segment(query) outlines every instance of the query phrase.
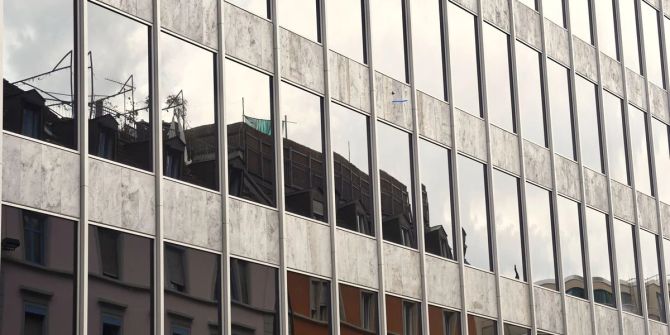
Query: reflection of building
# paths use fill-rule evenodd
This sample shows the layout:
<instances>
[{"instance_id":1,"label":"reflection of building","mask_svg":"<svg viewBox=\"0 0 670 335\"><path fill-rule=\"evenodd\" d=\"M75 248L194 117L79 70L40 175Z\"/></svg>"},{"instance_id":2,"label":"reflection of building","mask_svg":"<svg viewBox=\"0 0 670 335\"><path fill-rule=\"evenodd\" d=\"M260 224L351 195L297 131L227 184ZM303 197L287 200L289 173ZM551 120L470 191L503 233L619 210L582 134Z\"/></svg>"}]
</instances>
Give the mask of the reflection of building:
<instances>
[{"instance_id":1,"label":"reflection of building","mask_svg":"<svg viewBox=\"0 0 670 335\"><path fill-rule=\"evenodd\" d=\"M648 279L645 282L646 295L647 303L647 309L650 320L651 319L659 321L663 320L665 317L664 301L662 289L659 283L659 279L656 275L656 277Z\"/></svg>"},{"instance_id":2,"label":"reflection of building","mask_svg":"<svg viewBox=\"0 0 670 335\"><path fill-rule=\"evenodd\" d=\"M451 245L449 235L453 232L446 232L444 225L437 223L431 226L431 219L428 193L424 184L422 185L423 213L423 219L425 239L425 248L427 252L454 260L453 250ZM465 242L465 232L463 235L463 242Z\"/></svg>"},{"instance_id":3,"label":"reflection of building","mask_svg":"<svg viewBox=\"0 0 670 335\"><path fill-rule=\"evenodd\" d=\"M339 288L340 300L340 334L345 335L369 335L376 334L378 327L377 294L373 292L356 287L340 284Z\"/></svg>"},{"instance_id":4,"label":"reflection of building","mask_svg":"<svg viewBox=\"0 0 670 335\"><path fill-rule=\"evenodd\" d=\"M165 176L175 178L187 182L212 189L218 189L218 184L217 152L218 144L218 129L216 124L208 124L184 130L178 122L163 122L163 141L164 151L163 156L164 172Z\"/></svg>"},{"instance_id":5,"label":"reflection of building","mask_svg":"<svg viewBox=\"0 0 670 335\"><path fill-rule=\"evenodd\" d=\"M330 333L330 281L315 278L292 272L288 272L287 275L289 326L290 335L295 334L326 335Z\"/></svg>"},{"instance_id":6,"label":"reflection of building","mask_svg":"<svg viewBox=\"0 0 670 335\"><path fill-rule=\"evenodd\" d=\"M387 295L386 298L387 334L398 335L421 335L421 311L420 304L416 302L403 299L395 296Z\"/></svg>"},{"instance_id":7,"label":"reflection of building","mask_svg":"<svg viewBox=\"0 0 670 335\"><path fill-rule=\"evenodd\" d=\"M150 170L152 162L150 153L152 152L151 124L144 121L119 123L113 110L103 106L103 100L100 100L95 103L89 124L89 153L107 159L134 166L141 169Z\"/></svg>"},{"instance_id":8,"label":"reflection of building","mask_svg":"<svg viewBox=\"0 0 670 335\"><path fill-rule=\"evenodd\" d=\"M277 269L269 267L235 259L231 259L230 266L231 286L231 325L233 334L252 335L268 335L279 334L279 320L277 316L278 304L277 277Z\"/></svg>"}]
</instances>

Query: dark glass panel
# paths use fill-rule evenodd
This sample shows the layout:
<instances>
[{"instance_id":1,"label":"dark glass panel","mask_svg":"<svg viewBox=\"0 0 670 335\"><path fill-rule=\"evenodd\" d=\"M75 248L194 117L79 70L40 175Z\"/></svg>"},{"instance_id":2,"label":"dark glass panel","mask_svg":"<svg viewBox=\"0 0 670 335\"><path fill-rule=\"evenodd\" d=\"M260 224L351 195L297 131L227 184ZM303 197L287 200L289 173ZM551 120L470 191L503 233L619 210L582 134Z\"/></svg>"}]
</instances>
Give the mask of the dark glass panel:
<instances>
[{"instance_id":1,"label":"dark glass panel","mask_svg":"<svg viewBox=\"0 0 670 335\"><path fill-rule=\"evenodd\" d=\"M280 335L280 330L278 312L278 270L274 268L232 258L230 264L231 323L233 332L270 335Z\"/></svg>"},{"instance_id":2,"label":"dark glass panel","mask_svg":"<svg viewBox=\"0 0 670 335\"><path fill-rule=\"evenodd\" d=\"M418 335L422 335L421 324L421 304L417 302L407 300L397 297L389 295L386 295L386 304L387 334Z\"/></svg>"},{"instance_id":3,"label":"dark glass panel","mask_svg":"<svg viewBox=\"0 0 670 335\"><path fill-rule=\"evenodd\" d=\"M521 230L520 206L519 197L519 179L497 170L493 170L493 198L495 213L495 219L498 255L498 271L500 275L519 280L525 281L526 277Z\"/></svg>"},{"instance_id":4,"label":"dark glass panel","mask_svg":"<svg viewBox=\"0 0 670 335\"><path fill-rule=\"evenodd\" d=\"M161 47L159 68L160 86L160 98L163 139L163 172L165 176L177 179L214 190L218 189L218 169L217 165L218 139L215 100L215 58L213 53L162 32L160 36Z\"/></svg>"},{"instance_id":5,"label":"dark glass panel","mask_svg":"<svg viewBox=\"0 0 670 335\"><path fill-rule=\"evenodd\" d=\"M580 140L581 152L583 163L586 167L598 172L602 172L602 168L600 132L599 117L598 108L596 98L596 86L589 81L579 76L576 76L575 87L577 111L579 116Z\"/></svg>"},{"instance_id":6,"label":"dark glass panel","mask_svg":"<svg viewBox=\"0 0 670 335\"><path fill-rule=\"evenodd\" d=\"M89 278L88 334L95 335L105 335L110 331L116 331L121 334L151 334L153 330L153 240L138 236L92 225L89 229Z\"/></svg>"},{"instance_id":7,"label":"dark glass panel","mask_svg":"<svg viewBox=\"0 0 670 335\"><path fill-rule=\"evenodd\" d=\"M26 210L2 205L2 244L0 300L0 334L29 334L33 330L39 330L38 334L73 334L76 315L75 299L76 293L76 272L77 224L72 221Z\"/></svg>"},{"instance_id":8,"label":"dark glass panel","mask_svg":"<svg viewBox=\"0 0 670 335\"><path fill-rule=\"evenodd\" d=\"M588 296L586 289L584 263L583 243L579 204L566 198L558 196L558 225L560 237L562 267L566 294L586 299Z\"/></svg>"},{"instance_id":9,"label":"dark glass panel","mask_svg":"<svg viewBox=\"0 0 670 335\"><path fill-rule=\"evenodd\" d=\"M646 113L629 104L629 123L631 140L634 176L637 190L649 195L653 195L651 180L647 128L646 118L648 117Z\"/></svg>"},{"instance_id":10,"label":"dark glass panel","mask_svg":"<svg viewBox=\"0 0 670 335\"><path fill-rule=\"evenodd\" d=\"M452 311L435 306L430 305L428 306L429 320L429 335L455 335L461 333L461 318L459 312Z\"/></svg>"},{"instance_id":11,"label":"dark glass panel","mask_svg":"<svg viewBox=\"0 0 670 335\"><path fill-rule=\"evenodd\" d=\"M370 9L372 37L372 55L376 70L402 82L407 82L406 40L404 18L404 13L405 9L403 0L370 0Z\"/></svg>"},{"instance_id":12,"label":"dark glass panel","mask_svg":"<svg viewBox=\"0 0 670 335\"><path fill-rule=\"evenodd\" d=\"M647 77L649 81L662 88L665 87L664 82L661 49L661 44L659 22L659 13L651 6L643 1L641 3L641 13L643 28Z\"/></svg>"},{"instance_id":13,"label":"dark glass panel","mask_svg":"<svg viewBox=\"0 0 670 335\"><path fill-rule=\"evenodd\" d=\"M597 17L598 42L600 51L617 60L619 59L618 54L616 30L616 24L614 10L615 1L611 0L595 0L595 4Z\"/></svg>"},{"instance_id":14,"label":"dark glass panel","mask_svg":"<svg viewBox=\"0 0 670 335\"><path fill-rule=\"evenodd\" d=\"M623 55L626 67L640 74L641 73L641 66L639 42L636 13L637 13L635 2L635 0L619 0L619 12L621 24L621 30L623 50Z\"/></svg>"},{"instance_id":15,"label":"dark glass panel","mask_svg":"<svg viewBox=\"0 0 670 335\"><path fill-rule=\"evenodd\" d=\"M476 21L474 16L463 9L451 3L448 4L448 14L450 53L451 71L451 81L459 83L452 86L453 102L455 107L476 116L481 116L480 101L479 73L477 39Z\"/></svg>"},{"instance_id":16,"label":"dark glass panel","mask_svg":"<svg viewBox=\"0 0 670 335\"><path fill-rule=\"evenodd\" d=\"M611 259L610 238L608 230L608 226L607 215L589 208L586 209L586 220L589 248L590 266L593 283L593 292L595 302L611 306L615 306L615 299L613 295L611 263Z\"/></svg>"},{"instance_id":17,"label":"dark glass panel","mask_svg":"<svg viewBox=\"0 0 670 335\"><path fill-rule=\"evenodd\" d=\"M603 91L603 109L607 138L609 165L609 173L611 178L627 185L630 185L628 169L628 156L626 142L626 135L624 125L624 116L622 100L610 93Z\"/></svg>"},{"instance_id":18,"label":"dark glass panel","mask_svg":"<svg viewBox=\"0 0 670 335\"><path fill-rule=\"evenodd\" d=\"M343 55L360 63L366 63L365 37L364 28L364 8L362 0L321 0L326 2L329 28L328 33L328 45L330 49Z\"/></svg>"},{"instance_id":19,"label":"dark glass panel","mask_svg":"<svg viewBox=\"0 0 670 335\"><path fill-rule=\"evenodd\" d=\"M569 74L566 68L553 61L547 62L547 69L549 97L550 110L552 119L552 126L554 142L555 152L570 159L575 159L574 140L573 121L570 94Z\"/></svg>"},{"instance_id":20,"label":"dark glass panel","mask_svg":"<svg viewBox=\"0 0 670 335\"><path fill-rule=\"evenodd\" d=\"M569 0L570 10L570 14L572 33L573 34L589 44L593 44L592 31L590 21L590 1L586 0Z\"/></svg>"},{"instance_id":21,"label":"dark glass panel","mask_svg":"<svg viewBox=\"0 0 670 335\"><path fill-rule=\"evenodd\" d=\"M330 282L325 280L288 271L287 276L288 297L289 335L325 335L330 334L330 295Z\"/></svg>"},{"instance_id":22,"label":"dark glass panel","mask_svg":"<svg viewBox=\"0 0 670 335\"><path fill-rule=\"evenodd\" d=\"M318 0L282 0L277 2L277 6L278 14L281 26L306 38L319 42L320 38L319 13Z\"/></svg>"},{"instance_id":23,"label":"dark glass panel","mask_svg":"<svg viewBox=\"0 0 670 335\"><path fill-rule=\"evenodd\" d=\"M632 313L639 314L643 313L640 307L639 275L636 261L635 242L635 227L625 222L615 219L614 222L614 229L617 257L617 269L623 310ZM594 281L594 285L597 289L598 282Z\"/></svg>"},{"instance_id":24,"label":"dark glass panel","mask_svg":"<svg viewBox=\"0 0 670 335\"><path fill-rule=\"evenodd\" d=\"M446 100L445 80L446 76L444 64L444 55L442 27L442 2L438 0L415 0L411 1L413 52L415 84L417 89L439 99Z\"/></svg>"},{"instance_id":25,"label":"dark glass panel","mask_svg":"<svg viewBox=\"0 0 670 335\"><path fill-rule=\"evenodd\" d=\"M658 321L665 322L665 317L664 298L662 290L661 273L659 258L658 237L652 233L644 230L640 230L640 238L641 258L644 277L644 282L647 299L647 311L650 319Z\"/></svg>"},{"instance_id":26,"label":"dark glass panel","mask_svg":"<svg viewBox=\"0 0 670 335\"><path fill-rule=\"evenodd\" d=\"M562 27L565 27L564 6L563 0L542 0L543 11L546 18L552 21L556 24Z\"/></svg>"},{"instance_id":27,"label":"dark glass panel","mask_svg":"<svg viewBox=\"0 0 670 335\"><path fill-rule=\"evenodd\" d=\"M457 160L459 177L458 184L459 182L460 216L463 238L463 246L464 260L465 264L471 265L486 270L493 271L492 266L490 248L490 235L488 213L488 206L486 180L486 172L484 164L478 162L463 156L458 156Z\"/></svg>"},{"instance_id":28,"label":"dark glass panel","mask_svg":"<svg viewBox=\"0 0 670 335\"><path fill-rule=\"evenodd\" d=\"M652 130L653 136L657 178L658 192L659 199L667 204L670 204L670 182L668 182L664 173L670 171L670 127L664 123L655 119L652 119Z\"/></svg>"},{"instance_id":29,"label":"dark glass panel","mask_svg":"<svg viewBox=\"0 0 670 335\"><path fill-rule=\"evenodd\" d=\"M532 330L521 327L509 324L504 324L504 334L507 335L530 335Z\"/></svg>"},{"instance_id":30,"label":"dark glass panel","mask_svg":"<svg viewBox=\"0 0 670 335\"><path fill-rule=\"evenodd\" d=\"M356 335L379 334L378 325L379 327L378 308L378 296L376 292L370 291L356 287L343 284L339 284L340 300L340 333L344 335Z\"/></svg>"},{"instance_id":31,"label":"dark glass panel","mask_svg":"<svg viewBox=\"0 0 670 335\"><path fill-rule=\"evenodd\" d=\"M526 185L526 208L529 244L529 252L531 256L531 265L534 284L547 288L557 290L558 286L556 272L555 244L553 236L551 193L544 189L528 183Z\"/></svg>"},{"instance_id":32,"label":"dark glass panel","mask_svg":"<svg viewBox=\"0 0 670 335\"><path fill-rule=\"evenodd\" d=\"M257 15L266 18L270 18L270 4L268 0L224 0L227 2L235 5Z\"/></svg>"},{"instance_id":33,"label":"dark glass panel","mask_svg":"<svg viewBox=\"0 0 670 335\"><path fill-rule=\"evenodd\" d=\"M229 183L228 188L229 194L270 206L275 206L275 160L271 80L269 76L242 65L233 61L226 60L226 93L226 115L228 146L228 165Z\"/></svg>"},{"instance_id":34,"label":"dark glass panel","mask_svg":"<svg viewBox=\"0 0 670 335\"><path fill-rule=\"evenodd\" d=\"M4 129L16 133L73 149L77 147L77 128L75 120L77 112L74 106L75 98L73 43L74 39L73 2L68 0L55 0L46 2L42 0L27 0L23 1L4 1L3 81L3 91Z\"/></svg>"},{"instance_id":35,"label":"dark glass panel","mask_svg":"<svg viewBox=\"0 0 670 335\"><path fill-rule=\"evenodd\" d=\"M517 65L517 70L519 109L521 122L523 129L524 138L545 147L547 146L543 96L540 53L520 42L516 42L516 51Z\"/></svg>"},{"instance_id":36,"label":"dark glass panel","mask_svg":"<svg viewBox=\"0 0 670 335\"><path fill-rule=\"evenodd\" d=\"M282 83L281 104L282 117L281 122L284 151L284 164L286 209L293 213L323 221L327 221L327 192L325 174L325 164L322 131L322 98L285 83Z\"/></svg>"},{"instance_id":37,"label":"dark glass panel","mask_svg":"<svg viewBox=\"0 0 670 335\"><path fill-rule=\"evenodd\" d=\"M511 132L515 131L510 74L509 49L508 35L493 26L489 24L485 24L483 30L484 58L486 73L486 89L488 112L488 116L491 123Z\"/></svg>"},{"instance_id":38,"label":"dark glass panel","mask_svg":"<svg viewBox=\"0 0 670 335\"><path fill-rule=\"evenodd\" d=\"M497 322L493 320L488 319L472 315L467 315L468 323L468 335L497 335Z\"/></svg>"}]
</instances>

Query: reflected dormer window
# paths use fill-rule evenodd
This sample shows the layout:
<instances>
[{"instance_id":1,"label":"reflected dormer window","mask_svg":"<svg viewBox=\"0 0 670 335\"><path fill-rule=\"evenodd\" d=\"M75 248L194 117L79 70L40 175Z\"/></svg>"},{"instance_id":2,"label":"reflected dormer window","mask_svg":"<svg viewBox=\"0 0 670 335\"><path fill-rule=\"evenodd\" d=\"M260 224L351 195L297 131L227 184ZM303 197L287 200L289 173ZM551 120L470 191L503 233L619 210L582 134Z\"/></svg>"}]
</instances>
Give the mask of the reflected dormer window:
<instances>
[{"instance_id":1,"label":"reflected dormer window","mask_svg":"<svg viewBox=\"0 0 670 335\"><path fill-rule=\"evenodd\" d=\"M24 224L25 261L41 265L45 265L44 259L45 257L45 233L46 235L44 217L35 213L24 212L23 218Z\"/></svg>"},{"instance_id":2,"label":"reflected dormer window","mask_svg":"<svg viewBox=\"0 0 670 335\"><path fill-rule=\"evenodd\" d=\"M165 249L166 275L166 287L171 290L181 292L186 292L186 286L184 272L184 252L177 248L166 246Z\"/></svg>"}]
</instances>

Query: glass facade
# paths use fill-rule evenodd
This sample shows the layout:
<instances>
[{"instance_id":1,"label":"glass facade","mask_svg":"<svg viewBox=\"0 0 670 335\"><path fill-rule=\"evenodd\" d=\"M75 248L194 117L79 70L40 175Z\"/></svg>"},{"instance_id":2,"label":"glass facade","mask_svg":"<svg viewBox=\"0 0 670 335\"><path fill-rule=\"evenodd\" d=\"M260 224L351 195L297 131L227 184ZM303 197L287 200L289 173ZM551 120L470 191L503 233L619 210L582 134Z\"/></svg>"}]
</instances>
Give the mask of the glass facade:
<instances>
[{"instance_id":1,"label":"glass facade","mask_svg":"<svg viewBox=\"0 0 670 335\"><path fill-rule=\"evenodd\" d=\"M557 63L552 61L547 61L547 80L549 99L549 103L552 121L553 143L555 152L569 159L575 159L574 131L573 126L573 117L571 104L569 76L568 69Z\"/></svg>"},{"instance_id":2,"label":"glass facade","mask_svg":"<svg viewBox=\"0 0 670 335\"><path fill-rule=\"evenodd\" d=\"M235 332L243 334L250 331L258 331L263 334L274 335L279 335L278 298L278 269L238 259L230 258L230 292L231 300L230 304L231 324L231 329Z\"/></svg>"},{"instance_id":3,"label":"glass facade","mask_svg":"<svg viewBox=\"0 0 670 335\"><path fill-rule=\"evenodd\" d=\"M608 149L609 169L609 173L612 179L624 184L630 185L630 177L628 169L628 153L626 141L625 119L623 107L621 99L608 92L603 92L603 114L607 137L606 137Z\"/></svg>"},{"instance_id":4,"label":"glass facade","mask_svg":"<svg viewBox=\"0 0 670 335\"><path fill-rule=\"evenodd\" d=\"M540 53L520 42L516 42L516 60L517 64L525 64L522 66L517 66L517 81L519 94L518 98L520 119L524 137L529 140L541 146L547 146L546 127L546 121L544 108L542 78L542 71Z\"/></svg>"},{"instance_id":5,"label":"glass facade","mask_svg":"<svg viewBox=\"0 0 670 335\"><path fill-rule=\"evenodd\" d=\"M463 9L449 2L448 7L448 16L450 53L449 58L452 70L450 82L459 82L453 85L453 104L458 109L477 116L483 116L480 107L479 64L479 54L477 44L477 32L476 17Z\"/></svg>"},{"instance_id":6,"label":"glass facade","mask_svg":"<svg viewBox=\"0 0 670 335\"><path fill-rule=\"evenodd\" d=\"M521 218L519 196L519 180L512 176L494 169L493 176L493 203L495 211L495 217L498 259L498 271L500 275L519 280L526 281L526 276L525 265L523 251Z\"/></svg>"},{"instance_id":7,"label":"glass facade","mask_svg":"<svg viewBox=\"0 0 670 335\"><path fill-rule=\"evenodd\" d=\"M342 334L379 334L378 301L378 294L375 292L344 284L339 284L340 296L339 300L340 306L340 330Z\"/></svg>"},{"instance_id":8,"label":"glass facade","mask_svg":"<svg viewBox=\"0 0 670 335\"><path fill-rule=\"evenodd\" d=\"M419 335L422 335L421 326L421 305L417 302L400 298L395 296L387 295L386 298L386 306L387 324L386 326L388 334Z\"/></svg>"},{"instance_id":9,"label":"glass facade","mask_svg":"<svg viewBox=\"0 0 670 335\"><path fill-rule=\"evenodd\" d=\"M581 154L584 165L597 172L602 172L602 154L600 137L600 118L597 105L596 88L594 84L584 78L577 76L575 80L576 105L579 118L580 138Z\"/></svg>"},{"instance_id":10,"label":"glass facade","mask_svg":"<svg viewBox=\"0 0 670 335\"><path fill-rule=\"evenodd\" d=\"M495 125L510 132L515 132L513 105L512 106L511 75L509 56L509 48L508 35L489 24L485 24L483 29L484 59L486 74L486 90L488 109L488 117L490 122Z\"/></svg>"},{"instance_id":11,"label":"glass facade","mask_svg":"<svg viewBox=\"0 0 670 335\"><path fill-rule=\"evenodd\" d=\"M558 197L557 204L558 202L558 223L561 247L561 255L565 290L566 294L585 299L589 296L587 289L585 277L586 276L584 251L583 232L580 209L579 204L564 197Z\"/></svg>"},{"instance_id":12,"label":"glass facade","mask_svg":"<svg viewBox=\"0 0 670 335\"><path fill-rule=\"evenodd\" d=\"M611 266L612 258L610 258L611 252L611 237L609 233L609 229L608 216L593 209L587 208L586 213L587 236L588 240L591 275L593 283L593 297L596 303L598 303L610 306L615 306L615 299L613 293L612 267Z\"/></svg>"},{"instance_id":13,"label":"glass facade","mask_svg":"<svg viewBox=\"0 0 670 335\"><path fill-rule=\"evenodd\" d=\"M551 193L543 188L527 183L526 186L526 208L529 250L531 257L531 266L534 284L547 288L557 290L558 286L556 272L554 237L554 227L552 218Z\"/></svg>"},{"instance_id":14,"label":"glass facade","mask_svg":"<svg viewBox=\"0 0 670 335\"><path fill-rule=\"evenodd\" d=\"M459 155L457 160L459 175L459 180L461 223L463 238L463 251L465 264L471 265L486 270L493 271L493 265L491 259L491 250L489 217L486 180L486 170L484 165L469 158Z\"/></svg>"},{"instance_id":15,"label":"glass facade","mask_svg":"<svg viewBox=\"0 0 670 335\"><path fill-rule=\"evenodd\" d=\"M617 269L619 280L619 294L621 295L622 309L630 313L641 314L641 305L639 285L639 275L635 247L635 228L629 224L619 220L614 220L614 231L617 255Z\"/></svg>"}]
</instances>

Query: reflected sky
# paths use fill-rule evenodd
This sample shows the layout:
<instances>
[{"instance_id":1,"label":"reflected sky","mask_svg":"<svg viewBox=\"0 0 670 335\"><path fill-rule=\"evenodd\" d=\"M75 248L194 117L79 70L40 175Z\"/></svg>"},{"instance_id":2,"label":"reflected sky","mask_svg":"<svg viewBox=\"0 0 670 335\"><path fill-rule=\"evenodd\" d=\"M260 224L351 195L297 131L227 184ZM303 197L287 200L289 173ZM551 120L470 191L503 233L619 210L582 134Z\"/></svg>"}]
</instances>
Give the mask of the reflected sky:
<instances>
[{"instance_id":1,"label":"reflected sky","mask_svg":"<svg viewBox=\"0 0 670 335\"><path fill-rule=\"evenodd\" d=\"M459 199L461 227L466 235L464 241L464 254L466 263L485 270L492 270L490 258L490 244L488 222L485 176L485 165L463 156L458 156L457 160L459 177Z\"/></svg>"},{"instance_id":2,"label":"reflected sky","mask_svg":"<svg viewBox=\"0 0 670 335\"><path fill-rule=\"evenodd\" d=\"M639 314L641 313L639 296L638 277L634 243L634 227L625 222L615 219L614 222L614 229L617 257L617 269L620 287L620 294L622 295L623 309L628 312Z\"/></svg>"},{"instance_id":3,"label":"reflected sky","mask_svg":"<svg viewBox=\"0 0 670 335\"><path fill-rule=\"evenodd\" d=\"M270 77L267 75L230 60L226 60L226 81L225 89L226 99L226 123L231 124L238 123L243 121L243 115L246 116L266 120L271 120L271 110ZM259 94L265 90L266 94Z\"/></svg>"},{"instance_id":4,"label":"reflected sky","mask_svg":"<svg viewBox=\"0 0 670 335\"><path fill-rule=\"evenodd\" d=\"M526 182L526 201L527 221L529 244L529 251L531 255L531 265L534 282L539 285L556 289L556 279L554 246L551 203L550 192L532 184Z\"/></svg>"},{"instance_id":5,"label":"reflected sky","mask_svg":"<svg viewBox=\"0 0 670 335\"><path fill-rule=\"evenodd\" d=\"M635 13L637 12L635 6L635 0L619 0L619 11L621 27L621 35L623 47L623 55L625 58L626 67L640 74L641 70L639 48L639 43L637 31L637 21Z\"/></svg>"},{"instance_id":6,"label":"reflected sky","mask_svg":"<svg viewBox=\"0 0 670 335\"><path fill-rule=\"evenodd\" d=\"M614 11L614 0L595 0L597 19L598 41L598 45L601 51L614 59L619 59L617 51L617 42L615 33L616 29Z\"/></svg>"},{"instance_id":7,"label":"reflected sky","mask_svg":"<svg viewBox=\"0 0 670 335\"><path fill-rule=\"evenodd\" d=\"M652 127L657 175L658 195L660 200L670 205L670 184L664 176L663 172L670 171L670 127L664 124L664 123L653 118L652 123Z\"/></svg>"},{"instance_id":8,"label":"reflected sky","mask_svg":"<svg viewBox=\"0 0 670 335\"><path fill-rule=\"evenodd\" d=\"M640 237L641 259L644 278L644 282L647 294L647 308L650 318L659 321L662 319L664 320L665 316L663 311L658 312L658 294L662 297L662 293L660 284L660 274L659 251L657 247L657 236L645 230L640 230Z\"/></svg>"},{"instance_id":9,"label":"reflected sky","mask_svg":"<svg viewBox=\"0 0 670 335\"><path fill-rule=\"evenodd\" d=\"M546 18L552 21L558 25L564 28L564 9L563 0L542 0L543 11Z\"/></svg>"},{"instance_id":10,"label":"reflected sky","mask_svg":"<svg viewBox=\"0 0 670 335\"><path fill-rule=\"evenodd\" d=\"M508 35L489 24L485 24L483 29L484 49L484 57L486 73L486 79L488 115L490 122L510 132L514 132L514 117L513 112L510 73Z\"/></svg>"},{"instance_id":11,"label":"reflected sky","mask_svg":"<svg viewBox=\"0 0 670 335\"><path fill-rule=\"evenodd\" d=\"M517 178L497 170L493 170L493 197L494 201L496 234L498 253L498 271L500 275L525 281L526 277L525 267L522 249L521 225L519 201L519 187Z\"/></svg>"},{"instance_id":12,"label":"reflected sky","mask_svg":"<svg viewBox=\"0 0 670 335\"><path fill-rule=\"evenodd\" d=\"M634 175L636 187L638 191L651 195L652 193L650 175L650 165L649 161L647 137L646 118L647 117L646 113L631 105L629 105L629 116L631 140Z\"/></svg>"},{"instance_id":13,"label":"reflected sky","mask_svg":"<svg viewBox=\"0 0 670 335\"><path fill-rule=\"evenodd\" d=\"M519 109L524 138L542 146L546 147L545 120L543 104L540 56L538 52L534 50L522 43L517 41L516 44L516 52L517 64L523 64L523 66L517 66L517 75L518 91L524 93L518 95L519 103Z\"/></svg>"},{"instance_id":14,"label":"reflected sky","mask_svg":"<svg viewBox=\"0 0 670 335\"><path fill-rule=\"evenodd\" d=\"M414 0L411 2L412 24L413 52L415 84L417 89L434 97L441 99L446 100L443 48L442 42L441 3L439 0Z\"/></svg>"},{"instance_id":15,"label":"reflected sky","mask_svg":"<svg viewBox=\"0 0 670 335\"><path fill-rule=\"evenodd\" d=\"M321 98L308 92L286 83L281 83L281 111L283 115L281 119L283 138L293 141L306 146L318 152L323 152L322 141L322 125L321 121L322 113Z\"/></svg>"},{"instance_id":16,"label":"reflected sky","mask_svg":"<svg viewBox=\"0 0 670 335\"><path fill-rule=\"evenodd\" d=\"M575 81L576 86L575 90L577 102L577 109L579 117L580 133L581 142L580 140L582 158L584 165L598 172L602 172L602 168L600 132L598 109L596 99L596 88L594 84L580 76L576 76Z\"/></svg>"},{"instance_id":17,"label":"reflected sky","mask_svg":"<svg viewBox=\"0 0 670 335\"><path fill-rule=\"evenodd\" d=\"M402 82L406 82L405 38L402 0L370 0L372 39L372 56L375 62L374 66L376 70Z\"/></svg>"},{"instance_id":18,"label":"reflected sky","mask_svg":"<svg viewBox=\"0 0 670 335\"><path fill-rule=\"evenodd\" d=\"M269 5L268 0L225 0L225 1L251 12L259 16L266 18L270 17Z\"/></svg>"},{"instance_id":19,"label":"reflected sky","mask_svg":"<svg viewBox=\"0 0 670 335\"><path fill-rule=\"evenodd\" d=\"M362 114L353 111L338 104L332 103L330 112L331 120L332 147L334 152L345 158L364 173L370 175L369 166L369 150L368 117Z\"/></svg>"},{"instance_id":20,"label":"reflected sky","mask_svg":"<svg viewBox=\"0 0 670 335\"><path fill-rule=\"evenodd\" d=\"M621 99L606 91L603 91L603 109L607 138L609 166L609 173L611 178L627 185L629 184L629 179L627 163L627 156L624 127L623 105Z\"/></svg>"},{"instance_id":21,"label":"reflected sky","mask_svg":"<svg viewBox=\"0 0 670 335\"><path fill-rule=\"evenodd\" d=\"M663 79L663 73L661 53L661 45L659 25L659 20L658 12L648 4L642 1L641 4L644 40L647 76L650 81L660 87L665 87Z\"/></svg>"},{"instance_id":22,"label":"reflected sky","mask_svg":"<svg viewBox=\"0 0 670 335\"><path fill-rule=\"evenodd\" d=\"M612 283L610 261L610 248L607 217L604 213L588 208L586 210L586 216L588 239L591 275L593 279L594 291L602 290L612 293ZM594 292L595 302L614 305L613 298L608 301L601 299Z\"/></svg>"},{"instance_id":23,"label":"reflected sky","mask_svg":"<svg viewBox=\"0 0 670 335\"><path fill-rule=\"evenodd\" d=\"M593 44L591 27L590 22L590 8L589 1L585 0L570 0L570 18L572 33L584 41L590 44ZM544 12L547 13L546 9Z\"/></svg>"},{"instance_id":24,"label":"reflected sky","mask_svg":"<svg viewBox=\"0 0 670 335\"><path fill-rule=\"evenodd\" d=\"M377 137L379 160L379 165L380 169L389 174L403 184L407 186L409 194L413 194L410 158L411 158L410 139L409 134L394 127L378 122L377 133ZM410 202L413 197L411 195Z\"/></svg>"},{"instance_id":25,"label":"reflected sky","mask_svg":"<svg viewBox=\"0 0 670 335\"><path fill-rule=\"evenodd\" d=\"M552 126L554 141L555 152L570 159L575 159L573 136L572 117L568 76L568 70L564 67L553 61L547 61L547 67L549 98L550 108L552 120Z\"/></svg>"},{"instance_id":26,"label":"reflected sky","mask_svg":"<svg viewBox=\"0 0 670 335\"><path fill-rule=\"evenodd\" d=\"M566 198L558 196L558 228L560 236L561 250L562 269L567 291L572 288L578 287L585 290L582 243L579 204ZM583 298L587 298L584 294Z\"/></svg>"},{"instance_id":27,"label":"reflected sky","mask_svg":"<svg viewBox=\"0 0 670 335\"><path fill-rule=\"evenodd\" d=\"M454 106L473 115L481 116L480 103L480 92L478 76L479 71L478 66L478 58L475 28L475 17L461 8L449 2L448 7L449 40L450 46L451 77L451 82L455 83L453 86L453 99Z\"/></svg>"},{"instance_id":28,"label":"reflected sky","mask_svg":"<svg viewBox=\"0 0 670 335\"><path fill-rule=\"evenodd\" d=\"M318 1L316 0L277 0L277 6L278 16L280 21L280 25L285 28L302 36L317 42L320 41L320 35L317 11L320 9L317 7Z\"/></svg>"},{"instance_id":29,"label":"reflected sky","mask_svg":"<svg viewBox=\"0 0 670 335\"><path fill-rule=\"evenodd\" d=\"M326 7L328 18L328 47L333 50L361 63L365 63L364 37L363 26L364 19L363 16L363 5L362 0L321 0L326 2ZM345 21L341 18L347 18Z\"/></svg>"}]
</instances>

